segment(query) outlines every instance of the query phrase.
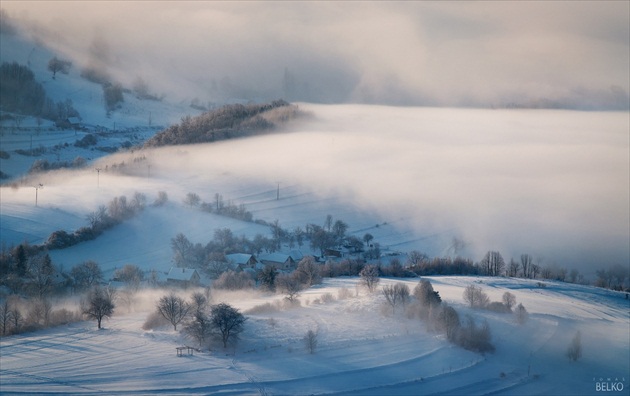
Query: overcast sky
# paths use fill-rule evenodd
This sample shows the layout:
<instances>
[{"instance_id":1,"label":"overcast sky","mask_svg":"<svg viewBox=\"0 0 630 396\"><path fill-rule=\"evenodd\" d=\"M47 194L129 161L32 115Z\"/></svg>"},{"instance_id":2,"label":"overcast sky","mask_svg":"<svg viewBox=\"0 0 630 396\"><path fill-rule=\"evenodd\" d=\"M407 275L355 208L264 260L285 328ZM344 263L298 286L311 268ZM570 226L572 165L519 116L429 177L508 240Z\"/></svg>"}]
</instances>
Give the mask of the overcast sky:
<instances>
[{"instance_id":1,"label":"overcast sky","mask_svg":"<svg viewBox=\"0 0 630 396\"><path fill-rule=\"evenodd\" d=\"M290 100L325 102L359 102L392 104L465 105L504 105L510 102L584 108L627 108L630 79L630 1L588 1L390 2L268 2L70 1L3 1L2 6L12 18L37 23L58 51L80 63L90 62L89 48L96 42L105 43L108 50L107 68L123 83L129 84L141 76L156 92L175 98L198 98L202 101L220 99L230 96L265 99L283 96Z\"/></svg>"}]
</instances>

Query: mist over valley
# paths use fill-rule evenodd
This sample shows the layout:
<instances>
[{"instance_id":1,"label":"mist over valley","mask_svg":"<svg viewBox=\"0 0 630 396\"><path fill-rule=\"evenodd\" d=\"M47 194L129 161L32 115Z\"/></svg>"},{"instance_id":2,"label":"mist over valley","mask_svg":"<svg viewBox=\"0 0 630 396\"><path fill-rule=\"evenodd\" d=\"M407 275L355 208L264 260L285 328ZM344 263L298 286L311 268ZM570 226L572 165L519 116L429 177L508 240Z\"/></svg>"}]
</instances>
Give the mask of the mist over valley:
<instances>
[{"instance_id":1,"label":"mist over valley","mask_svg":"<svg viewBox=\"0 0 630 396\"><path fill-rule=\"evenodd\" d=\"M10 394L318 394L394 395L441 394L624 394L630 385L628 318L630 283L630 80L629 4L624 2L322 2L2 2L0 23L0 392Z\"/></svg>"}]
</instances>

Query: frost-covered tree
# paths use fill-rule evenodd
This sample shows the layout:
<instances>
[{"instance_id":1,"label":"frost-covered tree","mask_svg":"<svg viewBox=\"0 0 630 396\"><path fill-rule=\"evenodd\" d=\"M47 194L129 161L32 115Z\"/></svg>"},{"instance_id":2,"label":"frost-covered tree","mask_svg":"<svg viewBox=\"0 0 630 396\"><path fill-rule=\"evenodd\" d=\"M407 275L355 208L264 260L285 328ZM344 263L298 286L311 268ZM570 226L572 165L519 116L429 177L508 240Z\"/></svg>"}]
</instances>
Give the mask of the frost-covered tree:
<instances>
[{"instance_id":1,"label":"frost-covered tree","mask_svg":"<svg viewBox=\"0 0 630 396\"><path fill-rule=\"evenodd\" d=\"M157 305L157 311L172 324L175 330L177 330L177 325L183 321L187 316L190 310L190 305L182 298L172 293L171 294L161 297Z\"/></svg>"},{"instance_id":2,"label":"frost-covered tree","mask_svg":"<svg viewBox=\"0 0 630 396\"><path fill-rule=\"evenodd\" d=\"M114 272L114 279L123 282L128 288L133 290L137 290L140 284L144 279L144 273L141 268L135 265L129 264L125 264L122 268L118 269Z\"/></svg>"},{"instance_id":3,"label":"frost-covered tree","mask_svg":"<svg viewBox=\"0 0 630 396\"><path fill-rule=\"evenodd\" d=\"M212 322L205 310L194 310L191 320L185 323L182 329L183 333L197 342L200 348L203 346L212 333Z\"/></svg>"},{"instance_id":4,"label":"frost-covered tree","mask_svg":"<svg viewBox=\"0 0 630 396\"><path fill-rule=\"evenodd\" d=\"M511 293L506 291L503 295L502 298L502 302L510 312L512 308L516 302L516 297Z\"/></svg>"},{"instance_id":5,"label":"frost-covered tree","mask_svg":"<svg viewBox=\"0 0 630 396\"><path fill-rule=\"evenodd\" d=\"M91 289L88 293L85 299L81 301L81 312L89 318L97 320L98 328L100 330L102 319L106 317L111 317L114 311L115 306L113 300L112 295L105 290L97 286Z\"/></svg>"},{"instance_id":6,"label":"frost-covered tree","mask_svg":"<svg viewBox=\"0 0 630 396\"><path fill-rule=\"evenodd\" d=\"M199 205L201 200L198 194L190 192L188 193L187 193L184 199L184 203L192 208Z\"/></svg>"},{"instance_id":7,"label":"frost-covered tree","mask_svg":"<svg viewBox=\"0 0 630 396\"><path fill-rule=\"evenodd\" d=\"M276 288L276 280L278 273L273 265L266 265L261 271L258 275L258 279L260 283L260 287L265 290L274 292Z\"/></svg>"},{"instance_id":8,"label":"frost-covered tree","mask_svg":"<svg viewBox=\"0 0 630 396\"><path fill-rule=\"evenodd\" d=\"M228 304L224 303L220 303L211 307L210 319L213 331L215 331L220 337L225 349L229 341L237 339L239 334L244 330L244 324L246 319L239 311Z\"/></svg>"},{"instance_id":9,"label":"frost-covered tree","mask_svg":"<svg viewBox=\"0 0 630 396\"><path fill-rule=\"evenodd\" d=\"M408 286L402 283L398 283L393 285L386 285L382 287L382 292L385 297L387 302L392 308L392 314L396 313L395 312L396 305L405 305L409 298L409 290Z\"/></svg>"},{"instance_id":10,"label":"frost-covered tree","mask_svg":"<svg viewBox=\"0 0 630 396\"><path fill-rule=\"evenodd\" d=\"M505 262L503 258L499 252L495 251L488 251L484 257L479 264L483 274L491 276L499 276L503 274L505 267Z\"/></svg>"},{"instance_id":11,"label":"frost-covered tree","mask_svg":"<svg viewBox=\"0 0 630 396\"><path fill-rule=\"evenodd\" d=\"M55 271L49 254L45 254L45 255L33 257L29 262L29 275L31 287L36 297L41 298L50 293L53 287L54 277Z\"/></svg>"},{"instance_id":12,"label":"frost-covered tree","mask_svg":"<svg viewBox=\"0 0 630 396\"><path fill-rule=\"evenodd\" d=\"M514 313L516 322L521 325L525 324L527 322L528 318L528 313L526 309L522 304L523 303L519 303L519 304L515 309Z\"/></svg>"},{"instance_id":13,"label":"frost-covered tree","mask_svg":"<svg viewBox=\"0 0 630 396\"><path fill-rule=\"evenodd\" d=\"M484 293L481 287L474 285L470 285L465 288L463 293L463 297L464 301L468 303L471 308L483 308L489 303L489 299L486 293Z\"/></svg>"},{"instance_id":14,"label":"frost-covered tree","mask_svg":"<svg viewBox=\"0 0 630 396\"><path fill-rule=\"evenodd\" d=\"M171 239L171 247L173 251L173 259L177 267L186 267L188 262L191 260L193 245L187 238L183 233L178 233L175 237Z\"/></svg>"},{"instance_id":15,"label":"frost-covered tree","mask_svg":"<svg viewBox=\"0 0 630 396\"><path fill-rule=\"evenodd\" d=\"M306 256L299 262L295 273L299 281L307 287L317 284L321 283L320 267L312 256Z\"/></svg>"},{"instance_id":16,"label":"frost-covered tree","mask_svg":"<svg viewBox=\"0 0 630 396\"><path fill-rule=\"evenodd\" d=\"M303 285L297 277L292 274L287 274L283 273L278 275L275 280L276 288L285 295L286 299L291 302L295 302L303 289Z\"/></svg>"},{"instance_id":17,"label":"frost-covered tree","mask_svg":"<svg viewBox=\"0 0 630 396\"><path fill-rule=\"evenodd\" d=\"M4 336L8 334L9 327L12 318L11 307L8 301L6 299L0 303L0 334Z\"/></svg>"},{"instance_id":18,"label":"frost-covered tree","mask_svg":"<svg viewBox=\"0 0 630 396\"><path fill-rule=\"evenodd\" d=\"M318 343L318 336L317 332L314 331L309 329L303 339L304 342L307 350L310 354L314 353Z\"/></svg>"},{"instance_id":19,"label":"frost-covered tree","mask_svg":"<svg viewBox=\"0 0 630 396\"><path fill-rule=\"evenodd\" d=\"M55 73L60 72L67 75L72 64L72 62L64 60L58 59L56 56L49 60L48 66L48 70L52 72L53 74L52 78L55 79L57 74Z\"/></svg>"},{"instance_id":20,"label":"frost-covered tree","mask_svg":"<svg viewBox=\"0 0 630 396\"><path fill-rule=\"evenodd\" d=\"M76 288L81 289L86 289L91 287L97 284L103 280L102 270L97 262L89 260L82 263L78 264L71 269L70 274Z\"/></svg>"},{"instance_id":21,"label":"frost-covered tree","mask_svg":"<svg viewBox=\"0 0 630 396\"><path fill-rule=\"evenodd\" d=\"M360 275L360 281L361 285L367 288L370 293L374 292L377 286L380 281L378 268L374 265L367 265L361 270Z\"/></svg>"}]
</instances>

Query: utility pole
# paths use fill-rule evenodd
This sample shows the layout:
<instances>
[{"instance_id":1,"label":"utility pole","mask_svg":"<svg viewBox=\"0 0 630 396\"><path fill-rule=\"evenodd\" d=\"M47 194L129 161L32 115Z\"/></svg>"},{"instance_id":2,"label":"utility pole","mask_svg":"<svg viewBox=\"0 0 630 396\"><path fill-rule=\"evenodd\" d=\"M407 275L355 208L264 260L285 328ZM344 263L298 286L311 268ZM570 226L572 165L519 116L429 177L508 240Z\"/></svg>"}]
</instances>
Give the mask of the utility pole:
<instances>
[{"instance_id":1,"label":"utility pole","mask_svg":"<svg viewBox=\"0 0 630 396\"><path fill-rule=\"evenodd\" d=\"M43 184L39 183L38 185L32 187L34 187L36 191L36 196L35 203L37 208L38 204L38 190L43 187Z\"/></svg>"},{"instance_id":2,"label":"utility pole","mask_svg":"<svg viewBox=\"0 0 630 396\"><path fill-rule=\"evenodd\" d=\"M280 183L281 182L277 182L277 198L275 199L279 200Z\"/></svg>"}]
</instances>

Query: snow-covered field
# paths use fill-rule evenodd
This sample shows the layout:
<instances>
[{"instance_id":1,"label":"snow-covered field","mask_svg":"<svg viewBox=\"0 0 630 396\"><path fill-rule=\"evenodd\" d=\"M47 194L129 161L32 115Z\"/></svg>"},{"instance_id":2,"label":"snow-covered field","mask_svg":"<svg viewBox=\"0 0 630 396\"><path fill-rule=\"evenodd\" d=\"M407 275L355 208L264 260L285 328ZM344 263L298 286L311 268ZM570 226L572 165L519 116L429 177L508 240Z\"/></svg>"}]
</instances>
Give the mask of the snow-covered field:
<instances>
[{"instance_id":1,"label":"snow-covered field","mask_svg":"<svg viewBox=\"0 0 630 396\"><path fill-rule=\"evenodd\" d=\"M437 291L463 315L471 312L477 319L486 318L491 326L496 353L484 355L476 354L449 344L443 337L427 331L425 325L416 319L407 319L399 309L395 317L382 312L383 296L369 294L362 288L356 296L356 278L331 279L302 293L302 307L282 311L247 315L246 329L237 345L178 358L175 347L192 344L170 328L148 331L141 328L148 312L142 305L149 306L160 294L154 291L137 297L138 306L133 313L116 315L104 323L105 328L99 331L93 322L83 322L35 333L2 338L2 394L243 394L290 395L335 394L384 395L450 394L561 395L598 394L604 383L624 390L613 394L626 394L629 386L630 342L628 338L628 302L622 294L589 287L547 282L547 287L539 288L531 281L510 279L455 277L428 277ZM530 311L530 319L523 327L516 324L511 315L468 310L463 304L462 289L474 281L496 301L507 290ZM245 311L255 305L282 298L278 296L228 294L214 296L214 302L225 301ZM583 358L571 363L565 354L568 343L578 329L582 333ZM315 300L326 292L336 296L341 287L349 288L353 296L318 305ZM308 354L302 339L309 329L318 332L318 345L314 354ZM403 281L412 287L417 283L415 279ZM383 285L401 280L382 279Z\"/></svg>"}]
</instances>

